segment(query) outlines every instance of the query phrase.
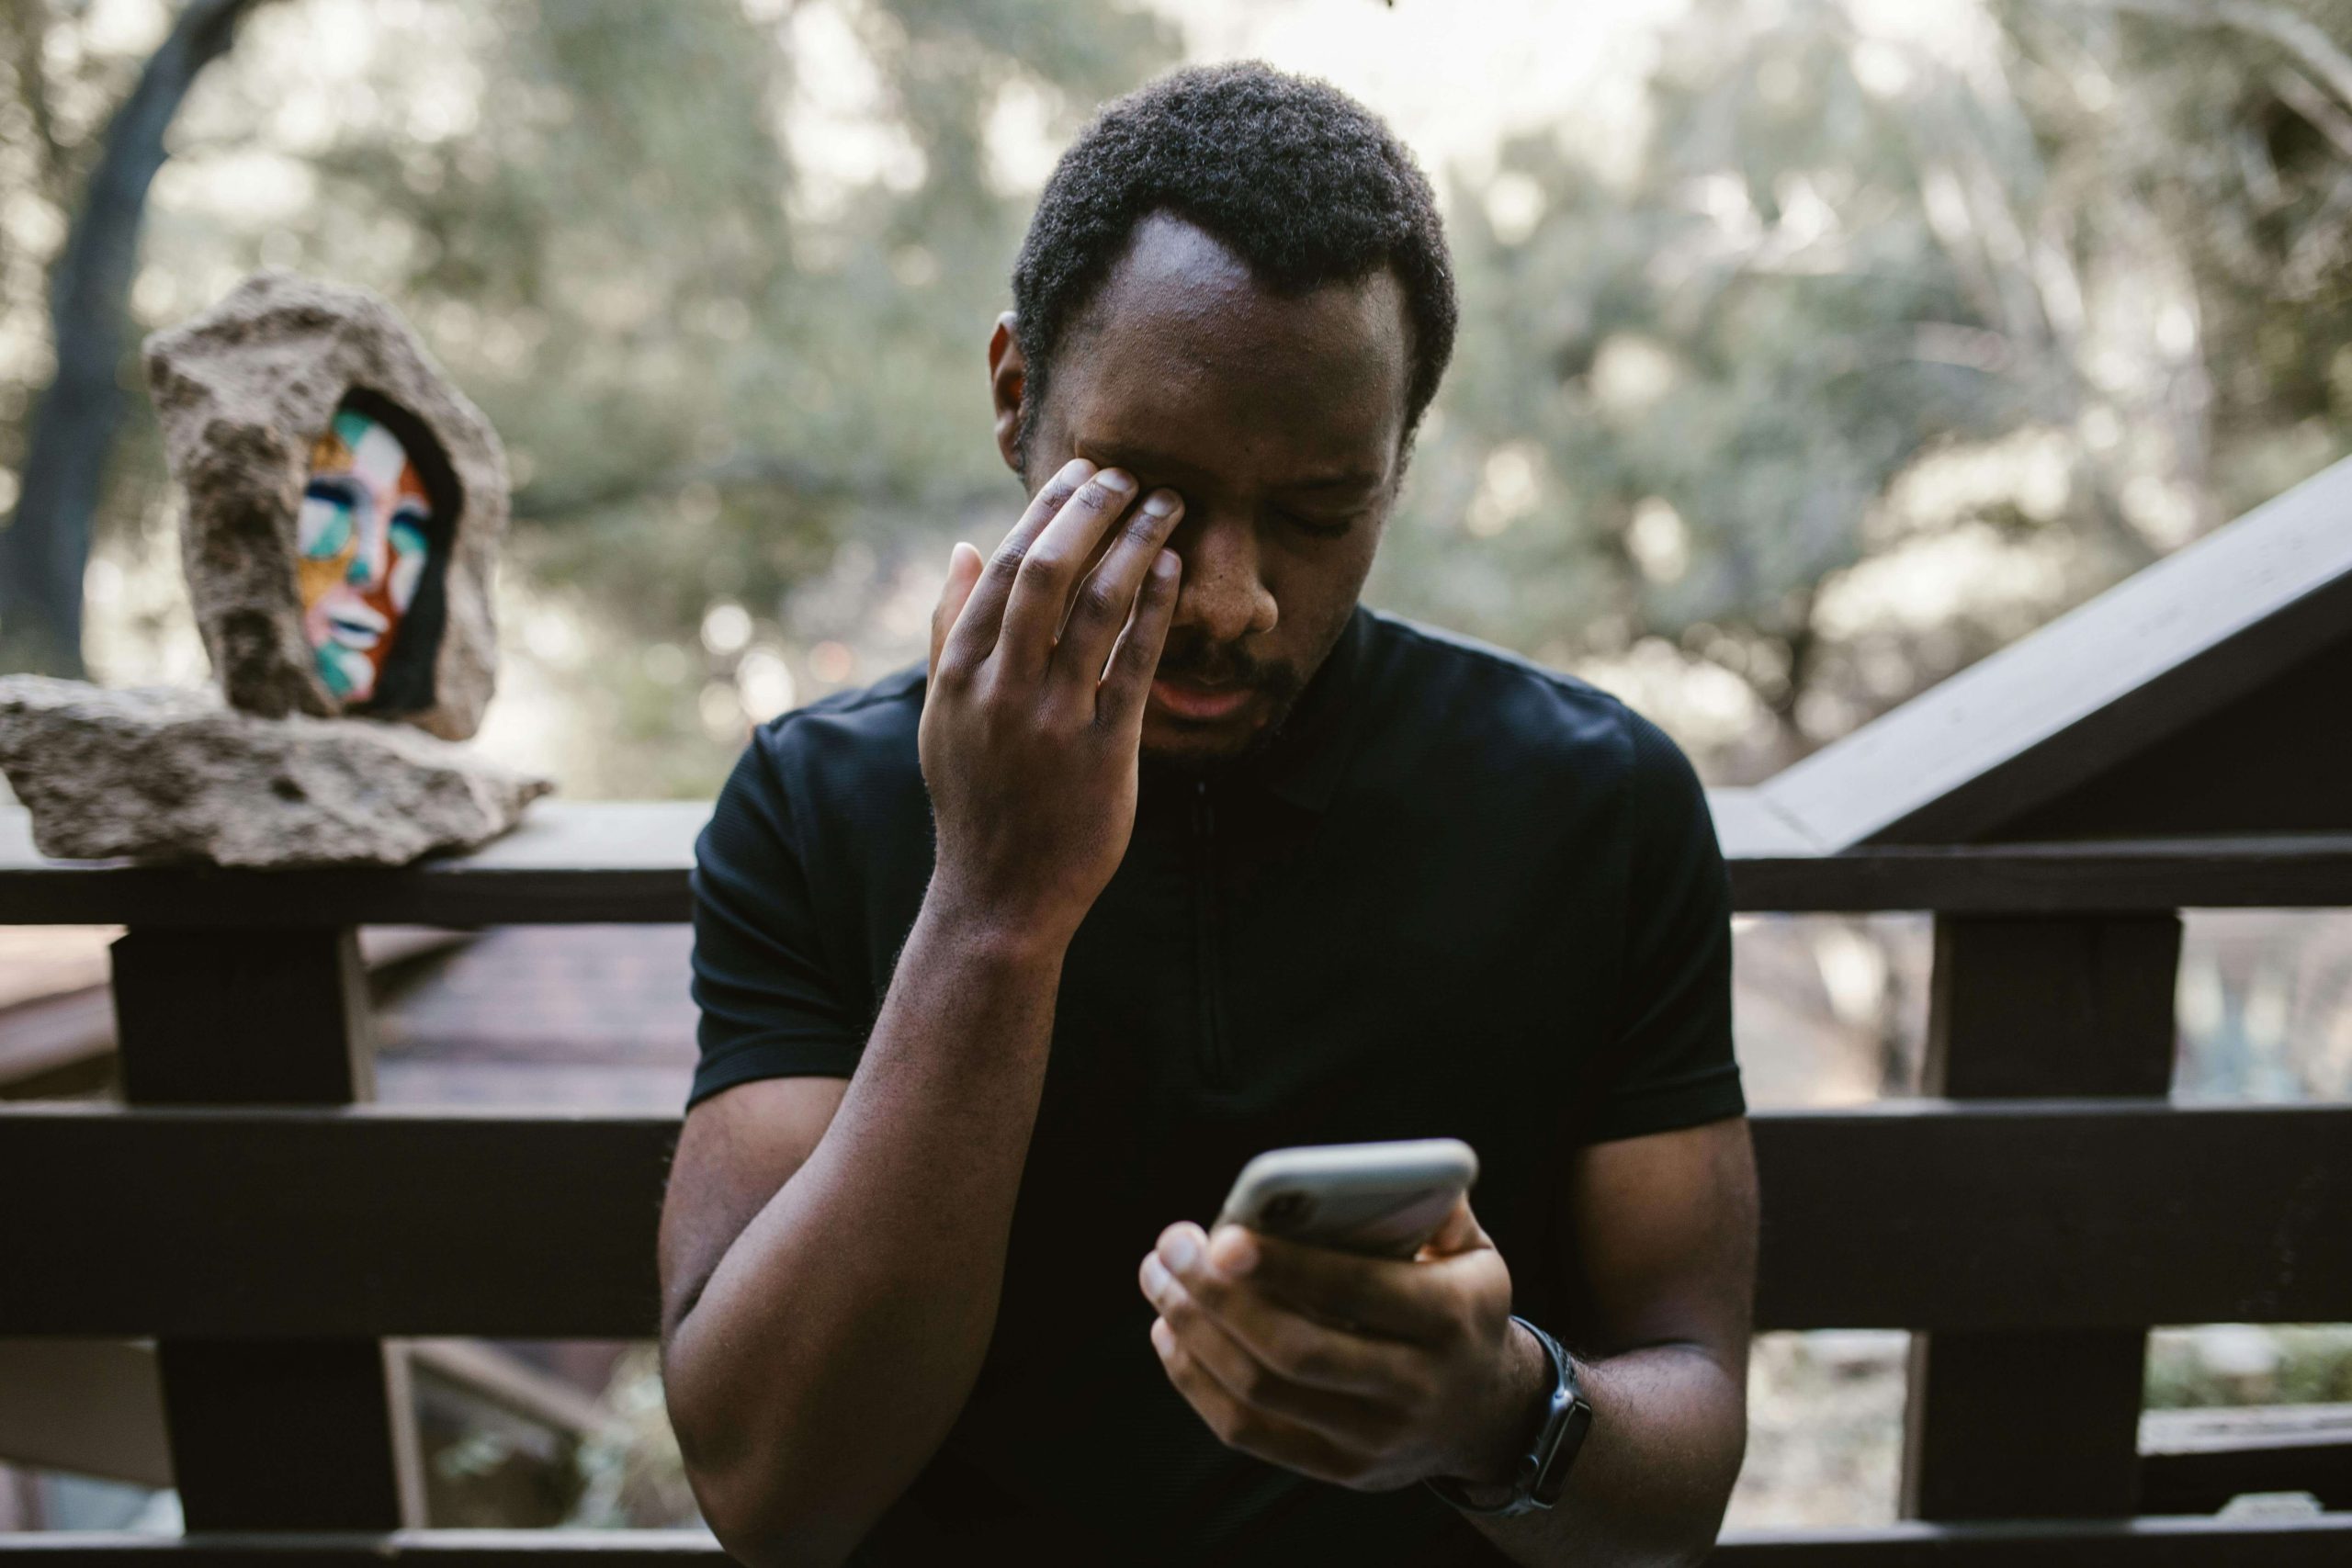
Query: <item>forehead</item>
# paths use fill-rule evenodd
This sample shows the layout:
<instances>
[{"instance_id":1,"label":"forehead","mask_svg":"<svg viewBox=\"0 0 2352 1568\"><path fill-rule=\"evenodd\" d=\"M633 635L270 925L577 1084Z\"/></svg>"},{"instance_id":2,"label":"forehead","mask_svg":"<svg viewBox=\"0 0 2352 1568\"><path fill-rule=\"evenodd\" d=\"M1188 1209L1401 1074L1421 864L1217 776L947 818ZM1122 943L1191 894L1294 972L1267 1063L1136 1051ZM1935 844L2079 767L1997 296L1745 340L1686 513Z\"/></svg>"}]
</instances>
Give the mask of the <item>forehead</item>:
<instances>
[{"instance_id":1,"label":"forehead","mask_svg":"<svg viewBox=\"0 0 2352 1568\"><path fill-rule=\"evenodd\" d=\"M1242 468L1271 478L1297 469L1371 466L1385 476L1398 455L1409 370L1409 341L1402 288L1389 270L1288 296L1266 287L1223 243L1181 219L1162 215L1145 220L1128 251L1057 351L1049 399L1073 443L1139 444L1230 474Z\"/></svg>"},{"instance_id":2,"label":"forehead","mask_svg":"<svg viewBox=\"0 0 2352 1568\"><path fill-rule=\"evenodd\" d=\"M331 425L334 442L323 443L313 457L313 470L355 474L380 492L398 488L422 494L422 482L413 473L403 442L388 425L368 414L346 407L336 412Z\"/></svg>"}]
</instances>

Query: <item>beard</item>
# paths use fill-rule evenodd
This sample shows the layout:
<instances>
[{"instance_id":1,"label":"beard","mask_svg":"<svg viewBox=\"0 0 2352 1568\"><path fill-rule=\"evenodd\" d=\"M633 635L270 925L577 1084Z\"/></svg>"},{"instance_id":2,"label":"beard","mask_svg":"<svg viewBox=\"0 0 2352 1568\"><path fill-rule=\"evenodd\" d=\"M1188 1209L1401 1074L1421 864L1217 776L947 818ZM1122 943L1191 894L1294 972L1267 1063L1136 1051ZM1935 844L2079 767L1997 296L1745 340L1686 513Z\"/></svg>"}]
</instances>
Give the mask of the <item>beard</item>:
<instances>
[{"instance_id":1,"label":"beard","mask_svg":"<svg viewBox=\"0 0 2352 1568\"><path fill-rule=\"evenodd\" d=\"M1309 679L1287 660L1260 660L1239 647L1215 644L1202 634L1171 632L1157 669L1157 677L1212 687L1247 687L1257 696L1268 716L1232 749L1221 751L1146 749L1146 757L1190 775L1216 777L1251 763L1279 739Z\"/></svg>"}]
</instances>

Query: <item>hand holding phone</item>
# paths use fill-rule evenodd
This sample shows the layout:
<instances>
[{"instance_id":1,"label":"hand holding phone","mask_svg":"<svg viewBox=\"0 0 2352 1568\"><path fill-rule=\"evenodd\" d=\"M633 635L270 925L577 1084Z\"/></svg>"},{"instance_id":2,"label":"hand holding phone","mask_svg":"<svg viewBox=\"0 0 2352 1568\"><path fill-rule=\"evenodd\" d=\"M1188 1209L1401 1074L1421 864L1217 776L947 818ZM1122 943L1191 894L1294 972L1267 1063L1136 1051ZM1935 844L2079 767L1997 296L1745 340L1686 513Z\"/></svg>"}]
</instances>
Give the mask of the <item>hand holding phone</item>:
<instances>
[{"instance_id":1,"label":"hand holding phone","mask_svg":"<svg viewBox=\"0 0 2352 1568\"><path fill-rule=\"evenodd\" d=\"M1477 1158L1469 1145L1453 1138L1299 1146L1272 1150L1250 1160L1238 1177L1216 1223L1237 1224L1266 1235L1372 1257L1411 1258L1428 1242L1477 1178Z\"/></svg>"}]
</instances>

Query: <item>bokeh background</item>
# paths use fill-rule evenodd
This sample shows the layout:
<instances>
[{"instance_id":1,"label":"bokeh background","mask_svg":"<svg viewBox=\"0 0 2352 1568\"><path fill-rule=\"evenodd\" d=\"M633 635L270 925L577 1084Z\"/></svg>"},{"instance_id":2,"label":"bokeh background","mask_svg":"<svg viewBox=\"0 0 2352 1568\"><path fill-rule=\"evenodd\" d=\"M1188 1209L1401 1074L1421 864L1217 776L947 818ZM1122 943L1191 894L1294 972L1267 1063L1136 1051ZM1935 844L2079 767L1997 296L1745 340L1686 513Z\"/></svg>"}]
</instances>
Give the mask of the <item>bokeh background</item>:
<instances>
[{"instance_id":1,"label":"bokeh background","mask_svg":"<svg viewBox=\"0 0 2352 1568\"><path fill-rule=\"evenodd\" d=\"M989 438L983 348L1030 206L1058 150L1098 102L1181 62L1254 56L1335 81L1387 117L1436 181L1453 242L1464 313L1456 364L1427 422L1370 597L1592 679L1658 718L1718 784L1755 782L2346 454L2352 425L2352 3L2312 0L254 0L173 122L128 290L135 333L184 320L265 264L373 286L395 300L506 438L517 488L500 599L506 664L481 744L586 797L707 797L756 722L914 658L954 539L992 540L1021 504ZM58 367L50 291L110 120L175 20L160 0L6 0L0 29L0 571L38 529L87 529L78 641L43 634L76 608L9 583L0 661L128 685L205 678L177 569L176 506L127 339L116 377L128 394L94 505L65 518L18 508L33 415ZM582 1397L536 1413L445 1397L433 1433L437 1523L687 1520L647 1357L529 1352ZM1924 922L1892 917L1740 922L1740 1048L1759 1105L1853 1103L1916 1083L1927 958ZM2184 1099L2352 1095L2352 929L2341 919L2256 911L2191 917L2181 991ZM387 1092L433 1097L532 977L572 999L499 1081L631 1030L691 1052L678 931L620 930L611 950L450 949L428 985L387 983ZM1860 1523L1892 1516L1902 1336L1773 1336L1757 1362L1757 1436L1735 1523ZM2151 1407L2352 1400L2352 1330L2201 1326L2156 1337ZM85 985L107 932L0 944L0 1009ZM168 1520L169 1495L51 1479L35 1500L56 1521Z\"/></svg>"}]
</instances>

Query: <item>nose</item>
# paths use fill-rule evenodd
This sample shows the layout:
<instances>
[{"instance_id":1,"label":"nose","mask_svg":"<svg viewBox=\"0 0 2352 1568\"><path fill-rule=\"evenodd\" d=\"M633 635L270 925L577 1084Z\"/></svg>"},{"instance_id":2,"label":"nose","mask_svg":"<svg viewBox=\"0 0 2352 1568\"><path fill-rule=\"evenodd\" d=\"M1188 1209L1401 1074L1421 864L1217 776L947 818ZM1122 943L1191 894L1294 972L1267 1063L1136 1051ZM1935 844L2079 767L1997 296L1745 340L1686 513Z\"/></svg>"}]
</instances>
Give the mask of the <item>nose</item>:
<instances>
[{"instance_id":1,"label":"nose","mask_svg":"<svg viewBox=\"0 0 2352 1568\"><path fill-rule=\"evenodd\" d=\"M1252 519L1221 512L1202 515L1188 512L1170 542L1182 561L1183 572L1173 624L1218 645L1272 631L1279 619L1276 600L1262 580L1258 533Z\"/></svg>"}]
</instances>

